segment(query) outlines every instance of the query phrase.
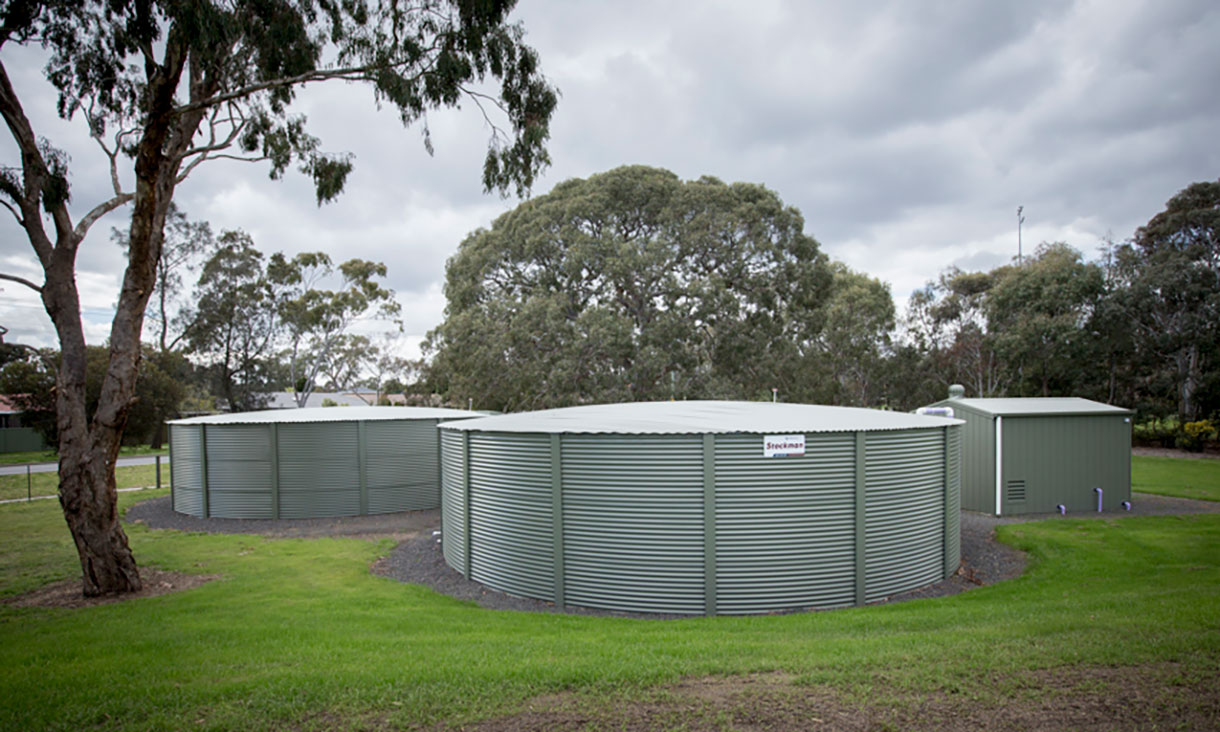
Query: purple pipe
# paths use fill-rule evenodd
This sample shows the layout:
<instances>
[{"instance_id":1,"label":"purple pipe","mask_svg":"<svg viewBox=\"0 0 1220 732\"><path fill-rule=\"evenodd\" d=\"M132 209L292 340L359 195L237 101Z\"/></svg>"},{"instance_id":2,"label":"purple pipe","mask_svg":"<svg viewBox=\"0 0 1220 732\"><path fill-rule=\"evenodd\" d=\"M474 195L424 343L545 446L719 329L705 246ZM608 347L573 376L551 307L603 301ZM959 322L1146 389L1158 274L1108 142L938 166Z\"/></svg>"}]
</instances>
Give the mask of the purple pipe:
<instances>
[{"instance_id":1,"label":"purple pipe","mask_svg":"<svg viewBox=\"0 0 1220 732\"><path fill-rule=\"evenodd\" d=\"M1130 511L1131 509L1131 503L1128 501L1123 501L1121 505L1123 506L1126 511Z\"/></svg>"},{"instance_id":2,"label":"purple pipe","mask_svg":"<svg viewBox=\"0 0 1220 732\"><path fill-rule=\"evenodd\" d=\"M1103 497L1103 490L1098 487L1094 489L1098 496L1098 512L1102 512L1103 508L1103 503L1102 505Z\"/></svg>"},{"instance_id":3,"label":"purple pipe","mask_svg":"<svg viewBox=\"0 0 1220 732\"><path fill-rule=\"evenodd\" d=\"M1057 507L1061 515L1066 515L1066 508L1064 504L1058 504Z\"/></svg>"}]
</instances>

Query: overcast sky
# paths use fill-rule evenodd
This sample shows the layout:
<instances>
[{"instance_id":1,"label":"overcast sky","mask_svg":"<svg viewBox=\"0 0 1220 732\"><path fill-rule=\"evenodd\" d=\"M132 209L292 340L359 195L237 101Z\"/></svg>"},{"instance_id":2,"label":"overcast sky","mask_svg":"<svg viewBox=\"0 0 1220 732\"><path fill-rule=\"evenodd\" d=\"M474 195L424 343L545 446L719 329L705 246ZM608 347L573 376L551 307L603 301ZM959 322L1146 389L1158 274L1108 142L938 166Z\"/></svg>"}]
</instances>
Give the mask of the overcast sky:
<instances>
[{"instance_id":1,"label":"overcast sky","mask_svg":"<svg viewBox=\"0 0 1220 732\"><path fill-rule=\"evenodd\" d=\"M543 195L558 182L633 163L664 167L689 180L705 175L764 184L803 213L807 230L830 256L889 283L898 303L947 266L986 270L1016 256L1018 205L1025 207L1025 252L1043 241L1065 241L1093 257L1104 236L1126 239L1186 184L1220 178L1220 4L1213 0L960 2L669 2L522 0L514 13L562 96L552 124L551 166L533 191ZM488 132L474 107L429 115L436 156L425 154L418 127L404 130L391 110L377 111L367 88L330 84L305 91L297 103L326 150L353 152L356 167L339 202L317 208L310 183L298 174L270 182L265 166L222 162L201 167L179 190L176 199L191 218L210 221L215 231L244 228L264 252L324 250L337 260L355 257L384 261L402 306L410 353L443 316L443 266L464 237L518 203L483 193L479 181ZM76 215L106 196L105 162L79 123L59 122L33 53L6 48L3 59L38 131L71 153ZM105 342L125 260L108 233L126 222L119 211L97 225L82 248L77 271L91 344ZM34 293L6 281L0 294L0 323L10 329L8 340L53 346L54 333ZM11 219L1 219L0 271L41 280L30 246ZM0 163L16 165L14 146L4 133Z\"/></svg>"}]
</instances>

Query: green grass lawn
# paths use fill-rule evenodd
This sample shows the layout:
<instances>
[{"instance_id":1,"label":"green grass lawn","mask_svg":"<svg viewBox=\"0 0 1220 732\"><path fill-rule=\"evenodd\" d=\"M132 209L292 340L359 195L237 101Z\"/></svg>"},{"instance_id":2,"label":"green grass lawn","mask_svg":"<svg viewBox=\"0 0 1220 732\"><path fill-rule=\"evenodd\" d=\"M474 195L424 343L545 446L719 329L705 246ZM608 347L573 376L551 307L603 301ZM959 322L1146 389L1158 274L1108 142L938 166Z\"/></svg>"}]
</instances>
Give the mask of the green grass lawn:
<instances>
[{"instance_id":1,"label":"green grass lawn","mask_svg":"<svg viewBox=\"0 0 1220 732\"><path fill-rule=\"evenodd\" d=\"M58 491L58 473L53 472L33 473L28 476L28 487L26 474L0 476L0 500L9 499L23 499L27 497L27 489L32 496L49 496L56 495ZM116 468L116 484L119 489L148 487L156 485L156 465L142 465ZM162 467L161 473L162 485L169 485L169 466L166 462Z\"/></svg>"},{"instance_id":2,"label":"green grass lawn","mask_svg":"<svg viewBox=\"0 0 1220 732\"><path fill-rule=\"evenodd\" d=\"M1220 501L1220 460L1202 458L1198 459L1136 456L1132 458L1132 490L1148 493L1176 497L1215 501Z\"/></svg>"},{"instance_id":3,"label":"green grass lawn","mask_svg":"<svg viewBox=\"0 0 1220 732\"><path fill-rule=\"evenodd\" d=\"M864 695L883 679L886 688L959 694L983 702L1000 694L1022 693L1022 675L1043 669L1171 663L1185 675L1216 674L1220 654L1220 515L1059 521L1001 526L1000 537L1030 553L1030 568L1021 578L952 597L830 612L667 621L492 611L370 574L368 564L391 549L390 543L346 539L282 539L156 531L129 524L131 543L142 566L224 576L189 592L77 610L0 608L0 729L226 729L396 727L468 720L513 710L532 696L570 690L599 699L629 696L684 677L784 670L802 683L825 684ZM0 506L0 597L15 595L79 570L58 506L46 502ZM148 494L120 494L124 507Z\"/></svg>"},{"instance_id":4,"label":"green grass lawn","mask_svg":"<svg viewBox=\"0 0 1220 732\"><path fill-rule=\"evenodd\" d=\"M53 450L18 452L8 453L0 453L0 465L49 462L58 462L58 453ZM130 447L120 448L120 457L168 455L168 448L154 450L146 446Z\"/></svg>"}]
</instances>

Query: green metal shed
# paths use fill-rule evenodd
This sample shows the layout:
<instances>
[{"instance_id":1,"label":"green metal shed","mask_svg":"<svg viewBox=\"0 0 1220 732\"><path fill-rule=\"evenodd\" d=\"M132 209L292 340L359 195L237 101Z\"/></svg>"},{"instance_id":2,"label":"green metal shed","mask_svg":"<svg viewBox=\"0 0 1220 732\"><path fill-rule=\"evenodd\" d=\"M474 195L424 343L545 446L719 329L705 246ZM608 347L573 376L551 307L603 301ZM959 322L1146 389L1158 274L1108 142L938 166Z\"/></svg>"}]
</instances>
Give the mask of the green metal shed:
<instances>
[{"instance_id":1,"label":"green metal shed","mask_svg":"<svg viewBox=\"0 0 1220 732\"><path fill-rule=\"evenodd\" d=\"M738 614L862 604L941 580L958 569L960 557L959 506L960 420L862 409L773 403L694 401L583 406L441 424L442 548L446 562L465 576L504 592L570 605L626 611L689 614Z\"/></svg>"},{"instance_id":2,"label":"green metal shed","mask_svg":"<svg viewBox=\"0 0 1220 732\"><path fill-rule=\"evenodd\" d=\"M951 408L954 417L963 420L962 507L967 510L999 515L1040 513L1098 511L1099 502L1104 510L1122 510L1131 497L1131 410L1081 398L1063 397L1041 398L961 398L961 387L953 387L950 398L937 403L930 408Z\"/></svg>"},{"instance_id":3,"label":"green metal shed","mask_svg":"<svg viewBox=\"0 0 1220 732\"><path fill-rule=\"evenodd\" d=\"M274 410L216 415L169 421L173 509L192 516L255 519L308 518L374 514L439 507L439 451L437 422L481 417L486 414L464 410L400 407L333 407Z\"/></svg>"}]
</instances>

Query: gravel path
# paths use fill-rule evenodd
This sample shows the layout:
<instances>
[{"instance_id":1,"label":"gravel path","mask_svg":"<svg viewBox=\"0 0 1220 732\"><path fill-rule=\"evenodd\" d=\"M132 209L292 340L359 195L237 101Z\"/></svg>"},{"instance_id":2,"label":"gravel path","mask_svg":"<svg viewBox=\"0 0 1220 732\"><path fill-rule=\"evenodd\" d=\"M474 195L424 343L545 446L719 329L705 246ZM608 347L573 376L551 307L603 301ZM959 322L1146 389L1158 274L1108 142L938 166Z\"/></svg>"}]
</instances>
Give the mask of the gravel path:
<instances>
[{"instance_id":1,"label":"gravel path","mask_svg":"<svg viewBox=\"0 0 1220 732\"><path fill-rule=\"evenodd\" d=\"M374 573L406 583L421 584L456 599L474 602L485 608L541 612L561 612L553 603L508 595L464 578L444 562L438 537L433 534L440 524L439 510L324 519L274 520L202 519L173 512L168 496L138 503L127 510L126 518L155 528L214 533L247 533L286 538L297 537L338 536L358 538L393 538L400 541L393 551L373 566ZM961 521L962 566L954 576L935 584L887 598L884 602L946 596L1019 576L1026 566L1025 554L995 540L996 525L1046 519L1070 520L1198 513L1220 513L1220 503L1165 497L1138 493L1133 496L1131 511L1073 513L1064 518L1054 513L1001 518L963 511ZM662 619L688 616L626 613L568 606L565 613Z\"/></svg>"}]
</instances>

